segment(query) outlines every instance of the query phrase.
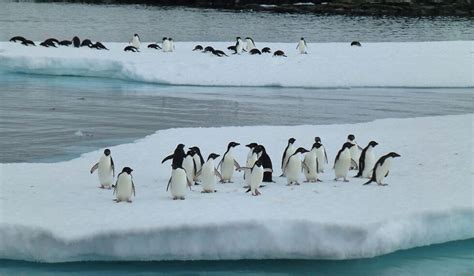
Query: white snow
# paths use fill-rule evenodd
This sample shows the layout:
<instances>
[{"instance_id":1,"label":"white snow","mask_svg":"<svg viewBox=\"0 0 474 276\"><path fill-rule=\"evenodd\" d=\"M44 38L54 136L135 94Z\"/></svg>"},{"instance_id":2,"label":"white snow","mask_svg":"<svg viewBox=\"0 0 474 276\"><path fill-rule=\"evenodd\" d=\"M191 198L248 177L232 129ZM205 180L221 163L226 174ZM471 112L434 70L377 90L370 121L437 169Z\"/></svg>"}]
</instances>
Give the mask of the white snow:
<instances>
[{"instance_id":1,"label":"white snow","mask_svg":"<svg viewBox=\"0 0 474 276\"><path fill-rule=\"evenodd\" d=\"M232 55L225 49L234 42L176 42L176 52L168 53L146 48L148 43L144 42L140 53L124 52L125 43L104 43L111 51L101 51L85 48L62 47L58 48L28 47L18 44L7 42L0 43L0 71L42 74L104 77L164 84L184 85L235 86L329 87L474 87L472 41L428 42L381 43L367 43L361 41L363 47L350 47L350 41L343 43L308 43L308 55L300 55L296 49L298 38L292 43L273 43L255 42L258 48L269 47L274 51L278 49L284 50L288 57L274 57L270 54L254 56L245 53L241 55ZM191 51L196 44L209 45L228 53L229 57L218 57Z\"/></svg>"},{"instance_id":2,"label":"white snow","mask_svg":"<svg viewBox=\"0 0 474 276\"><path fill-rule=\"evenodd\" d=\"M125 166L132 167L137 195L133 203L113 203L112 191L99 189L97 176L89 174L89 169L98 160L103 148L69 161L50 164L1 164L0 225L0 258L53 262L88 260L172 260L293 258L314 259L341 259L371 257L402 249L474 237L473 176L473 114L464 115L405 119L387 119L351 125L283 126L170 129L161 131L133 143L110 147L118 170ZM173 151L177 143L181 142L188 146L198 145L206 157L210 152L223 153L229 140L243 144L234 150L234 156L243 164L247 154L247 148L242 145L251 142L264 143L273 162L276 183L271 183L261 189L262 196L254 197L244 193L242 173L234 174L235 183L217 185L218 193L202 194L198 185L183 201L173 201L165 189L170 173L170 163L160 164L161 159ZM300 186L285 186L286 180L280 177L279 159L289 137L296 137L295 146L311 147L315 135L321 137L331 163L337 151L345 141L348 133L354 133L361 146L375 139L379 144L374 150L377 157L391 151L401 154L401 158L394 160L387 181L388 186L362 185L364 180L351 178L349 183L333 182L332 163L321 177L323 183L304 183Z\"/></svg>"}]
</instances>

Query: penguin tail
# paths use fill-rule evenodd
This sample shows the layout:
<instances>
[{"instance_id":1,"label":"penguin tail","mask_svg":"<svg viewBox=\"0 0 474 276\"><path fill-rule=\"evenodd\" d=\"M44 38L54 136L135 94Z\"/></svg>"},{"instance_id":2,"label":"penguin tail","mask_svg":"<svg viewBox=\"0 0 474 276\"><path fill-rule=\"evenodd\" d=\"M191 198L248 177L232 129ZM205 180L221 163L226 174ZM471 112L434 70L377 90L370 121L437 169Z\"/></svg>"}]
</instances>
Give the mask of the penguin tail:
<instances>
[{"instance_id":1,"label":"penguin tail","mask_svg":"<svg viewBox=\"0 0 474 276\"><path fill-rule=\"evenodd\" d=\"M363 185L367 185L371 183L372 182L374 181L371 179L369 181L363 184Z\"/></svg>"}]
</instances>

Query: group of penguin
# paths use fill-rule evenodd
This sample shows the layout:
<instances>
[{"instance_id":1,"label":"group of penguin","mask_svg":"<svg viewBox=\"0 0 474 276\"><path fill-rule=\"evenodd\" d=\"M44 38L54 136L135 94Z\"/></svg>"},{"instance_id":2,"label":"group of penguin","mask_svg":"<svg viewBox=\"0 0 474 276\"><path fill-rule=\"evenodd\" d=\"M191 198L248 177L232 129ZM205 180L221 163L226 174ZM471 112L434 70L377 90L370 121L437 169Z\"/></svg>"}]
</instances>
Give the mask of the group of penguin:
<instances>
[{"instance_id":1,"label":"group of penguin","mask_svg":"<svg viewBox=\"0 0 474 276\"><path fill-rule=\"evenodd\" d=\"M89 39L85 39L81 42L80 37L74 36L72 40L59 40L55 38L49 38L40 43L39 45L47 48L51 47L56 48L59 46L64 46L68 47L72 45L76 48L84 47L88 47L92 49L103 50L109 50L105 45L98 41L94 43ZM22 45L29 46L37 46L34 42L25 38L21 36L15 36L10 39L10 42L15 42L13 43L21 42Z\"/></svg>"},{"instance_id":2,"label":"group of penguin","mask_svg":"<svg viewBox=\"0 0 474 276\"><path fill-rule=\"evenodd\" d=\"M174 42L172 38L170 37L163 37L162 40L161 46L157 43L153 43L149 44L147 48L159 50L161 50L164 52L173 52L175 49ZM138 34L134 34L134 35L130 41L128 47L127 45L124 49L125 52L129 51L132 52L139 52L140 46L141 48L141 43L140 38Z\"/></svg>"},{"instance_id":3,"label":"group of penguin","mask_svg":"<svg viewBox=\"0 0 474 276\"><path fill-rule=\"evenodd\" d=\"M178 144L173 153L163 158L162 163L172 160L171 167L171 175L166 190L170 192L173 200L185 200L186 189L199 184L202 188L202 193L211 193L216 192L215 187L218 181L222 183L231 183L234 171L244 171L244 177L246 192L250 192L254 196L262 195L258 189L264 187L263 182L274 182L272 178L273 168L272 162L263 145L256 143L251 143L246 145L249 149L245 166L240 166L233 154L233 149L241 144L231 141L216 167L214 161L221 155L214 153L210 154L205 161L198 146L191 147L185 152L185 144ZM400 157L399 153L391 152L382 156L376 161L373 150L378 143L371 140L365 148L361 148L357 143L354 135L350 134L336 156L334 163L335 182L342 178L344 182L348 182L347 175L350 170L357 170L355 177L370 179L364 185L374 182L381 186L386 186L383 182L388 175L391 165L391 159ZM303 171L305 182L322 182L317 176L324 172L325 166L328 162L326 151L319 137L315 137L315 142L310 150L300 147L294 148L295 138L290 138L283 152L281 163L282 177L286 177L288 186L299 185L300 178ZM97 170L100 184L103 189L114 189L115 201L120 202L125 201L131 203L136 191L132 176L133 169L129 167L124 167L117 177L115 185L112 184L116 173L110 149L105 149L99 160L90 170L91 174ZM305 154L302 159L301 154Z\"/></svg>"}]
</instances>

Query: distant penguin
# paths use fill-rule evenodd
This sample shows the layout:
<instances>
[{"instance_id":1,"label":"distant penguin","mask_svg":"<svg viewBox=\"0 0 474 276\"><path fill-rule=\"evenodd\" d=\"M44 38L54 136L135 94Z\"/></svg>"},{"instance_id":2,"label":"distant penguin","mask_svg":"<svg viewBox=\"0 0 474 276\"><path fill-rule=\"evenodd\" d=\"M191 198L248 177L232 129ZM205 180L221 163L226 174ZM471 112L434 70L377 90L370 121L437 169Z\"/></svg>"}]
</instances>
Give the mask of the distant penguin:
<instances>
[{"instance_id":1,"label":"distant penguin","mask_svg":"<svg viewBox=\"0 0 474 276\"><path fill-rule=\"evenodd\" d=\"M262 145L258 145L255 149L255 150L259 156L260 155L259 159L262 163L263 168L265 169L263 178L263 182L273 182L272 176L273 170L272 162L269 156L266 151L265 147Z\"/></svg>"},{"instance_id":2,"label":"distant penguin","mask_svg":"<svg viewBox=\"0 0 474 276\"><path fill-rule=\"evenodd\" d=\"M227 183L232 183L232 178L234 171L234 167L239 168L241 168L239 164L235 159L233 155L233 148L241 144L234 142L230 142L228 145L227 150L222 157L222 158L218 165L218 169L220 166L222 179L221 180L222 183L229 182Z\"/></svg>"},{"instance_id":3,"label":"distant penguin","mask_svg":"<svg viewBox=\"0 0 474 276\"><path fill-rule=\"evenodd\" d=\"M45 42L41 42L39 45L44 47L48 47L46 48L51 47L55 47L56 49L57 45L56 47L54 43L52 43L50 44Z\"/></svg>"},{"instance_id":4,"label":"distant penguin","mask_svg":"<svg viewBox=\"0 0 474 276\"><path fill-rule=\"evenodd\" d=\"M223 52L224 51L218 50L214 50L213 52L212 50L212 54L216 56L220 57L227 56L225 57L229 56Z\"/></svg>"},{"instance_id":5,"label":"distant penguin","mask_svg":"<svg viewBox=\"0 0 474 276\"><path fill-rule=\"evenodd\" d=\"M205 47L203 53L211 52L211 54L214 50L214 48L210 46L206 46L208 47Z\"/></svg>"},{"instance_id":6,"label":"distant penguin","mask_svg":"<svg viewBox=\"0 0 474 276\"><path fill-rule=\"evenodd\" d=\"M176 199L185 200L186 188L188 185L189 189L192 185L191 180L187 178L186 171L181 166L177 166L173 165L171 178L170 178L168 183L167 190L169 189L172 196L173 200L178 200Z\"/></svg>"},{"instance_id":7,"label":"distant penguin","mask_svg":"<svg viewBox=\"0 0 474 276\"><path fill-rule=\"evenodd\" d=\"M361 43L358 41L353 41L351 44L351 46L361 47Z\"/></svg>"},{"instance_id":8,"label":"distant penguin","mask_svg":"<svg viewBox=\"0 0 474 276\"><path fill-rule=\"evenodd\" d=\"M158 44L154 43L150 44L147 46L147 48L159 50L160 49L162 49Z\"/></svg>"},{"instance_id":9,"label":"distant penguin","mask_svg":"<svg viewBox=\"0 0 474 276\"><path fill-rule=\"evenodd\" d=\"M99 50L110 50L107 47L100 42L96 42L96 43L89 47L91 48Z\"/></svg>"},{"instance_id":10,"label":"distant penguin","mask_svg":"<svg viewBox=\"0 0 474 276\"><path fill-rule=\"evenodd\" d=\"M126 201L130 204L132 202L131 197L132 199L132 195L135 196L135 188L133 180L131 173L133 171L132 169L128 167L124 167L121 173L118 175L116 183L114 187L114 194L116 195L116 199L115 200L117 203L122 201Z\"/></svg>"},{"instance_id":11,"label":"distant penguin","mask_svg":"<svg viewBox=\"0 0 474 276\"><path fill-rule=\"evenodd\" d=\"M271 53L271 49L269 47L265 47L263 48L262 48L261 52L264 53Z\"/></svg>"},{"instance_id":12,"label":"distant penguin","mask_svg":"<svg viewBox=\"0 0 474 276\"><path fill-rule=\"evenodd\" d=\"M186 154L185 155L184 149L185 145L183 144L178 144L175 149L173 154L170 155L164 158L161 163L163 163L162 164L168 160L172 159L172 167L176 168L181 167Z\"/></svg>"},{"instance_id":13,"label":"distant penguin","mask_svg":"<svg viewBox=\"0 0 474 276\"><path fill-rule=\"evenodd\" d=\"M162 51L165 52L169 52L173 51L171 49L171 43L169 39L165 37L163 37L162 42Z\"/></svg>"},{"instance_id":14,"label":"distant penguin","mask_svg":"<svg viewBox=\"0 0 474 276\"><path fill-rule=\"evenodd\" d=\"M400 157L400 155L394 152L391 152L381 157L376 163L374 167L371 179L363 185L367 185L371 183L371 182L375 182L381 186L385 186L389 184L383 184L383 180L388 176L391 164L391 159L398 157Z\"/></svg>"},{"instance_id":15,"label":"distant penguin","mask_svg":"<svg viewBox=\"0 0 474 276\"><path fill-rule=\"evenodd\" d=\"M23 43L20 44L27 46L31 46L29 45L36 46L34 42L30 40L27 40L27 39L21 42Z\"/></svg>"},{"instance_id":16,"label":"distant penguin","mask_svg":"<svg viewBox=\"0 0 474 276\"><path fill-rule=\"evenodd\" d=\"M80 39L76 36L74 36L72 40L72 42L75 48L79 48L81 44L81 43Z\"/></svg>"},{"instance_id":17,"label":"distant penguin","mask_svg":"<svg viewBox=\"0 0 474 276\"><path fill-rule=\"evenodd\" d=\"M204 48L200 45L196 45L192 51L202 51L203 49Z\"/></svg>"},{"instance_id":18,"label":"distant penguin","mask_svg":"<svg viewBox=\"0 0 474 276\"><path fill-rule=\"evenodd\" d=\"M248 52L252 55L256 55L255 54L261 55L262 54L259 49L253 48L255 49L252 49Z\"/></svg>"},{"instance_id":19,"label":"distant penguin","mask_svg":"<svg viewBox=\"0 0 474 276\"><path fill-rule=\"evenodd\" d=\"M307 54L307 45L305 40L302 36L297 46L296 49L298 49L300 54Z\"/></svg>"},{"instance_id":20,"label":"distant penguin","mask_svg":"<svg viewBox=\"0 0 474 276\"><path fill-rule=\"evenodd\" d=\"M311 150L305 155L303 162L303 169L306 180L305 182L317 182L318 180L318 167L317 152L318 148L317 147L318 143L314 143Z\"/></svg>"},{"instance_id":21,"label":"distant penguin","mask_svg":"<svg viewBox=\"0 0 474 276\"><path fill-rule=\"evenodd\" d=\"M48 44L59 44L59 40L58 40L54 38L49 38L44 41L45 42Z\"/></svg>"},{"instance_id":22,"label":"distant penguin","mask_svg":"<svg viewBox=\"0 0 474 276\"><path fill-rule=\"evenodd\" d=\"M221 175L215 167L214 162L216 158L220 156L220 155L213 153L211 153L199 172L198 171L197 178L198 176L201 180L202 188L203 189L202 193L211 193L216 192L215 187L217 179L217 178L221 179L222 177Z\"/></svg>"},{"instance_id":23,"label":"distant penguin","mask_svg":"<svg viewBox=\"0 0 474 276\"><path fill-rule=\"evenodd\" d=\"M236 43L235 48L236 46L235 53L235 54L239 54L239 55L243 52L244 48L244 44L243 40L239 37L236 38Z\"/></svg>"},{"instance_id":24,"label":"distant penguin","mask_svg":"<svg viewBox=\"0 0 474 276\"><path fill-rule=\"evenodd\" d=\"M246 37L245 41L246 43L246 48L245 48L247 52L251 52L249 51L253 49L256 48L255 44L252 38L250 37Z\"/></svg>"},{"instance_id":25,"label":"distant penguin","mask_svg":"<svg viewBox=\"0 0 474 276\"><path fill-rule=\"evenodd\" d=\"M283 51L282 50L278 50L274 52L273 56L280 56L287 57Z\"/></svg>"},{"instance_id":26,"label":"distant penguin","mask_svg":"<svg viewBox=\"0 0 474 276\"><path fill-rule=\"evenodd\" d=\"M245 167L250 168L252 168L257 160L258 160L258 154L255 150L255 148L254 148L250 157L250 158L247 159ZM251 179L250 177L251 171L249 170L245 170L244 173L245 186L243 187L250 187L250 183ZM262 176L263 178L263 175Z\"/></svg>"},{"instance_id":27,"label":"distant penguin","mask_svg":"<svg viewBox=\"0 0 474 276\"><path fill-rule=\"evenodd\" d=\"M235 55L236 51L236 45L231 45L233 46L228 46L227 49L234 52Z\"/></svg>"},{"instance_id":28,"label":"distant penguin","mask_svg":"<svg viewBox=\"0 0 474 276\"><path fill-rule=\"evenodd\" d=\"M13 42L15 43L19 41L22 42L26 40L27 40L27 39L21 36L17 36L13 37L8 41Z\"/></svg>"},{"instance_id":29,"label":"distant penguin","mask_svg":"<svg viewBox=\"0 0 474 276\"><path fill-rule=\"evenodd\" d=\"M284 167L284 173L287 179L287 185L289 186L294 184L296 185L300 185L299 181L302 170L303 163L301 159L300 154L304 153L309 152L309 151L301 147L300 147L290 156L289 157Z\"/></svg>"},{"instance_id":30,"label":"distant penguin","mask_svg":"<svg viewBox=\"0 0 474 276\"><path fill-rule=\"evenodd\" d=\"M98 176L101 187L99 187L103 189L105 188L110 189L113 183L114 173L114 164L113 160L111 156L111 152L109 149L105 149L98 162L91 168L90 173L92 174L96 170L98 170Z\"/></svg>"},{"instance_id":31,"label":"distant penguin","mask_svg":"<svg viewBox=\"0 0 474 276\"><path fill-rule=\"evenodd\" d=\"M129 43L132 46L138 49L140 48L141 44L140 39L138 34L134 34L134 35Z\"/></svg>"},{"instance_id":32,"label":"distant penguin","mask_svg":"<svg viewBox=\"0 0 474 276\"><path fill-rule=\"evenodd\" d=\"M80 47L90 47L94 44L90 41L92 40L86 39L82 41Z\"/></svg>"},{"instance_id":33,"label":"distant penguin","mask_svg":"<svg viewBox=\"0 0 474 276\"><path fill-rule=\"evenodd\" d=\"M189 149L185 156L184 160L183 161L182 166L186 173L188 179L192 181L195 177L197 171L196 169L196 165L193 155L194 157L195 153L192 149Z\"/></svg>"},{"instance_id":34,"label":"distant penguin","mask_svg":"<svg viewBox=\"0 0 474 276\"><path fill-rule=\"evenodd\" d=\"M344 182L348 182L347 178L347 174L350 168L353 161L351 157L350 149L355 145L349 142L345 142L343 146L339 151L335 159L334 166L335 175L335 179L333 180L337 181L340 177L344 179Z\"/></svg>"},{"instance_id":35,"label":"distant penguin","mask_svg":"<svg viewBox=\"0 0 474 276\"><path fill-rule=\"evenodd\" d=\"M358 170L359 163L358 165L362 148L359 146L355 140L355 136L353 134L349 134L347 138L347 142L349 142L355 145L355 147L353 147L350 149L352 161L353 159L355 163L351 165L351 169L356 170Z\"/></svg>"},{"instance_id":36,"label":"distant penguin","mask_svg":"<svg viewBox=\"0 0 474 276\"><path fill-rule=\"evenodd\" d=\"M251 191L252 196L257 196L262 194L258 191L258 189L261 185L263 180L263 176L266 171L271 173L271 169L264 169L261 160L257 160L254 165L250 168L246 168L246 172L250 172L248 174L250 179L249 183L249 187L246 193Z\"/></svg>"},{"instance_id":37,"label":"distant penguin","mask_svg":"<svg viewBox=\"0 0 474 276\"><path fill-rule=\"evenodd\" d=\"M59 45L64 46L69 46L73 44L72 41L66 40L62 40L64 41L60 41L59 44Z\"/></svg>"},{"instance_id":38,"label":"distant penguin","mask_svg":"<svg viewBox=\"0 0 474 276\"><path fill-rule=\"evenodd\" d=\"M200 171L205 162L200 150L200 148L196 146L194 146L189 149L194 151L194 153L193 157L196 167L196 172ZM194 181L199 181L200 179L199 177L195 177Z\"/></svg>"},{"instance_id":39,"label":"distant penguin","mask_svg":"<svg viewBox=\"0 0 474 276\"><path fill-rule=\"evenodd\" d=\"M316 154L318 162L318 173L324 173L324 170L325 164L328 164L328 160L327 155L325 148L321 142L321 138L319 137L315 137L315 141L317 150Z\"/></svg>"},{"instance_id":40,"label":"distant penguin","mask_svg":"<svg viewBox=\"0 0 474 276\"><path fill-rule=\"evenodd\" d=\"M124 49L125 52L129 51L132 52L139 52L139 51L136 47L132 46L126 46Z\"/></svg>"},{"instance_id":41,"label":"distant penguin","mask_svg":"<svg viewBox=\"0 0 474 276\"><path fill-rule=\"evenodd\" d=\"M374 141L372 141L363 149L359 159L359 168L357 175L354 177L357 177L370 178L375 164L375 156L373 150L374 147L378 145L378 143Z\"/></svg>"},{"instance_id":42,"label":"distant penguin","mask_svg":"<svg viewBox=\"0 0 474 276\"><path fill-rule=\"evenodd\" d=\"M286 148L284 149L281 164L282 174L279 176L281 177L285 176L284 171L284 167L286 164L289 157L290 156L295 152L295 147L294 149L293 145L296 140L294 138L290 138L288 141Z\"/></svg>"},{"instance_id":43,"label":"distant penguin","mask_svg":"<svg viewBox=\"0 0 474 276\"><path fill-rule=\"evenodd\" d=\"M170 52L173 52L175 49L174 40L171 38L167 39L169 40L170 46Z\"/></svg>"}]
</instances>

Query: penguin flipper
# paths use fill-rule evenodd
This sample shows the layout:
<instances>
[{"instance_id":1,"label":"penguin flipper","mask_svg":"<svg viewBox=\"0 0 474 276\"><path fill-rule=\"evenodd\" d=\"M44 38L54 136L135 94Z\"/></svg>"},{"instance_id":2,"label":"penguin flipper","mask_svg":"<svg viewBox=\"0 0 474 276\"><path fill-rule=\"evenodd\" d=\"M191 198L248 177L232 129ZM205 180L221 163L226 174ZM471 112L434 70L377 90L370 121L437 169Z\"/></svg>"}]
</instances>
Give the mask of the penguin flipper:
<instances>
[{"instance_id":1,"label":"penguin flipper","mask_svg":"<svg viewBox=\"0 0 474 276\"><path fill-rule=\"evenodd\" d=\"M307 165L303 160L302 162L302 167L308 171L309 172L310 171L308 166Z\"/></svg>"},{"instance_id":2,"label":"penguin flipper","mask_svg":"<svg viewBox=\"0 0 474 276\"><path fill-rule=\"evenodd\" d=\"M358 169L358 166L355 160L353 159L351 159L351 166L352 166L356 169Z\"/></svg>"},{"instance_id":3,"label":"penguin flipper","mask_svg":"<svg viewBox=\"0 0 474 276\"><path fill-rule=\"evenodd\" d=\"M191 188L192 184L191 180L187 177L186 176L187 183L190 190L193 190Z\"/></svg>"},{"instance_id":4,"label":"penguin flipper","mask_svg":"<svg viewBox=\"0 0 474 276\"><path fill-rule=\"evenodd\" d=\"M168 160L169 160L173 158L174 154L172 154L168 156L163 159L161 163L162 163L162 164Z\"/></svg>"},{"instance_id":5,"label":"penguin flipper","mask_svg":"<svg viewBox=\"0 0 474 276\"><path fill-rule=\"evenodd\" d=\"M202 172L202 167L195 175L195 179L200 176Z\"/></svg>"},{"instance_id":6,"label":"penguin flipper","mask_svg":"<svg viewBox=\"0 0 474 276\"><path fill-rule=\"evenodd\" d=\"M222 176L216 168L214 169L215 175L220 179L218 180L222 180Z\"/></svg>"},{"instance_id":7,"label":"penguin flipper","mask_svg":"<svg viewBox=\"0 0 474 276\"><path fill-rule=\"evenodd\" d=\"M170 177L170 178L167 185L166 191L168 191L169 188L171 183L172 177Z\"/></svg>"},{"instance_id":8,"label":"penguin flipper","mask_svg":"<svg viewBox=\"0 0 474 276\"><path fill-rule=\"evenodd\" d=\"M241 168L240 167L239 163L234 159L234 165L236 168L237 169Z\"/></svg>"},{"instance_id":9,"label":"penguin flipper","mask_svg":"<svg viewBox=\"0 0 474 276\"><path fill-rule=\"evenodd\" d=\"M132 181L132 187L133 195L136 196L136 192L135 187L133 180Z\"/></svg>"},{"instance_id":10,"label":"penguin flipper","mask_svg":"<svg viewBox=\"0 0 474 276\"><path fill-rule=\"evenodd\" d=\"M323 148L324 151L326 164L328 164L328 159L327 154L325 148Z\"/></svg>"},{"instance_id":11,"label":"penguin flipper","mask_svg":"<svg viewBox=\"0 0 474 276\"><path fill-rule=\"evenodd\" d=\"M372 182L374 181L371 179L369 181L363 184L363 185L367 185L371 183Z\"/></svg>"},{"instance_id":12,"label":"penguin flipper","mask_svg":"<svg viewBox=\"0 0 474 276\"><path fill-rule=\"evenodd\" d=\"M91 169L90 172L91 174L96 170L98 169L99 163L98 161Z\"/></svg>"},{"instance_id":13,"label":"penguin flipper","mask_svg":"<svg viewBox=\"0 0 474 276\"><path fill-rule=\"evenodd\" d=\"M114 162L111 156L111 167L113 175L114 178L115 176L115 169Z\"/></svg>"},{"instance_id":14,"label":"penguin flipper","mask_svg":"<svg viewBox=\"0 0 474 276\"><path fill-rule=\"evenodd\" d=\"M385 176L386 178L388 176L389 172L388 170Z\"/></svg>"}]
</instances>

